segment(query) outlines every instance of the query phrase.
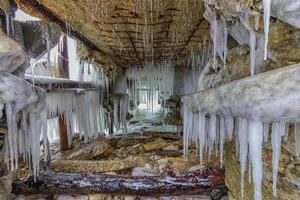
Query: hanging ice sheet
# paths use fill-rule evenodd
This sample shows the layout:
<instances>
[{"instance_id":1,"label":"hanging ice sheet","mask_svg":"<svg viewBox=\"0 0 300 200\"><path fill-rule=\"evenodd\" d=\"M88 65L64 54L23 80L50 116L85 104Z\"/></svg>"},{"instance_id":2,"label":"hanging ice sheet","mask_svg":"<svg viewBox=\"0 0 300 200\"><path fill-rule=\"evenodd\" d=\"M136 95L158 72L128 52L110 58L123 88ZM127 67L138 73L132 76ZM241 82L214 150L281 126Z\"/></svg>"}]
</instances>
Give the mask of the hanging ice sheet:
<instances>
[{"instance_id":1,"label":"hanging ice sheet","mask_svg":"<svg viewBox=\"0 0 300 200\"><path fill-rule=\"evenodd\" d=\"M174 68L173 64L170 60L166 60L163 62L155 63L153 62L145 63L145 65L141 67L135 67L130 69L126 71L127 78L132 82L129 86L130 94L131 94L130 98L135 102L135 105L139 105L138 104L139 89L147 89L148 93L147 94L147 107L153 111L153 104L150 102L153 102L155 97L156 91L158 91L160 98L160 100L164 101L173 95L174 72Z\"/></svg>"},{"instance_id":2,"label":"hanging ice sheet","mask_svg":"<svg viewBox=\"0 0 300 200\"><path fill-rule=\"evenodd\" d=\"M100 90L90 91L78 90L74 91L61 91L51 92L47 94L46 102L47 104L47 110L49 118L64 117L66 122L67 127L68 139L69 145L71 145L72 138L75 131L79 131L80 135L84 137L85 141L90 139L95 138L105 133L105 110L100 103ZM47 129L51 132L55 131L56 125L52 126ZM48 133L49 135L52 133Z\"/></svg>"}]
</instances>

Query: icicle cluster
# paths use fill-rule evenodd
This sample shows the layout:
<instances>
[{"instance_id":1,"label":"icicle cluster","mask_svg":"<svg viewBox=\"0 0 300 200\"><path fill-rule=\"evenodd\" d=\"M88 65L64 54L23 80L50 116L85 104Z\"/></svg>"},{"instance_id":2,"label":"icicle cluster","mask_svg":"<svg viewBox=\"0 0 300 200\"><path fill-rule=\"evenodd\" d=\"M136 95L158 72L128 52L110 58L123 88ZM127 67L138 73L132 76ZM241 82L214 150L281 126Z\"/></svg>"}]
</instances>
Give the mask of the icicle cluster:
<instances>
[{"instance_id":1,"label":"icicle cluster","mask_svg":"<svg viewBox=\"0 0 300 200\"><path fill-rule=\"evenodd\" d=\"M187 65L191 70L191 74L188 74L188 76L184 76L184 90L185 94L193 93L199 91L203 89L203 83L205 76L208 72L209 66L210 68L209 61L212 54L211 49L211 45L204 37L204 42L199 45L199 50L197 50L191 49L190 54Z\"/></svg>"},{"instance_id":2,"label":"icicle cluster","mask_svg":"<svg viewBox=\"0 0 300 200\"><path fill-rule=\"evenodd\" d=\"M222 61L225 68L228 49L227 43L228 37L228 28L225 20L218 19L217 16L216 11L214 11L206 2L205 6L206 10L204 16L209 22L211 26L210 31L211 37L213 41L213 68L216 68L216 60L217 54L218 54Z\"/></svg>"},{"instance_id":3,"label":"icicle cluster","mask_svg":"<svg viewBox=\"0 0 300 200\"><path fill-rule=\"evenodd\" d=\"M207 153L209 157L213 149L219 149L221 162L222 164L223 154L223 148L225 140L232 140L234 132L235 133L236 149L240 161L241 183L241 194L244 195L244 174L246 170L248 161L248 166L249 174L252 170L252 179L254 184L255 192L254 196L256 200L262 199L262 193L261 189L262 181L262 172L263 168L262 163L262 142L268 140L269 124L259 121L249 120L242 118L235 118L232 116L217 115L213 113L202 113L196 110L193 110L192 102L183 101L183 111L184 127L183 131L184 137L184 155L188 157L188 149L191 142L195 143L201 161L202 161L204 153ZM272 146L273 152L272 156L273 174L273 195L276 196L276 186L280 154L281 144L281 139L283 136L287 137L288 133L287 123L283 121L279 122L273 122L272 127ZM300 136L299 125L295 124L295 143L296 155L299 155L300 147ZM250 176L248 181L251 181Z\"/></svg>"},{"instance_id":4,"label":"icicle cluster","mask_svg":"<svg viewBox=\"0 0 300 200\"><path fill-rule=\"evenodd\" d=\"M18 168L18 158L19 154L23 155L23 158L29 168L35 177L38 175L40 158L40 136L42 135L44 147L45 147L45 158L48 154L47 149L47 121L46 110L42 102L31 110L24 110L19 113L15 112L17 106L13 103L6 103L6 112L7 120L8 132L5 136L5 160L9 169L14 170Z\"/></svg>"},{"instance_id":5,"label":"icicle cluster","mask_svg":"<svg viewBox=\"0 0 300 200\"><path fill-rule=\"evenodd\" d=\"M105 130L105 109L101 106L100 93L98 90L92 91L76 90L78 91L60 92L60 91L48 93L47 96L46 101L48 116L52 119L58 117L64 117L65 122L66 122L68 138L69 145L71 145L72 138L75 131L79 131L80 135L84 137L85 141L99 136L104 134ZM58 126L55 125L47 129L51 132Z\"/></svg>"},{"instance_id":6,"label":"icicle cluster","mask_svg":"<svg viewBox=\"0 0 300 200\"><path fill-rule=\"evenodd\" d=\"M158 90L159 99L162 103L171 96L173 95L174 72L175 72L174 66L170 60L166 60L162 63L157 63L151 62L147 63L142 67L134 67L127 70L126 74L130 84L129 83L130 98L134 101L135 105L138 105L139 99L139 90L146 89L147 91L147 106L148 110L153 110L153 104L155 99L155 95Z\"/></svg>"},{"instance_id":7,"label":"icicle cluster","mask_svg":"<svg viewBox=\"0 0 300 200\"><path fill-rule=\"evenodd\" d=\"M117 131L121 129L124 135L125 134L127 133L127 122L128 104L129 103L128 100L129 100L128 95L122 95L113 98L113 102L114 108L113 113L114 119L114 123L117 130Z\"/></svg>"}]
</instances>

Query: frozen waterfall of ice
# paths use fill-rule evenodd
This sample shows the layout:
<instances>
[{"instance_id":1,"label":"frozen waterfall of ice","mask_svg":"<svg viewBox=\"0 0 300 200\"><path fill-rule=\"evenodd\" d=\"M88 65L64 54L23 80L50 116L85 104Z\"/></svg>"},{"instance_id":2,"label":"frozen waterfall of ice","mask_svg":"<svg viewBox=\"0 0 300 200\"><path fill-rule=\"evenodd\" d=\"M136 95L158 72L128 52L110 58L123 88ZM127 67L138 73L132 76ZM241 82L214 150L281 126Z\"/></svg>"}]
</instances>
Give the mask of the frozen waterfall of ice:
<instances>
[{"instance_id":1,"label":"frozen waterfall of ice","mask_svg":"<svg viewBox=\"0 0 300 200\"><path fill-rule=\"evenodd\" d=\"M74 132L78 131L82 137L83 135L85 140L86 141L90 139L95 138L105 133L105 109L102 107L100 99L100 90L90 91L79 90L75 91L61 91L51 92L47 94L46 103L47 107L48 117L51 119L58 117L64 117L66 122L68 138L69 146L71 143ZM52 131L56 131L57 125L52 126L47 129L51 132L47 135L50 135Z\"/></svg>"},{"instance_id":2,"label":"frozen waterfall of ice","mask_svg":"<svg viewBox=\"0 0 300 200\"><path fill-rule=\"evenodd\" d=\"M173 95L173 90L174 76L175 70L173 64L170 59L163 62L147 62L144 66L140 67L134 67L127 70L126 74L127 78L130 82L129 86L130 98L138 106L139 95L139 91L145 89L147 90L147 106L148 110L153 110L153 103L155 96L157 90L161 101L163 102Z\"/></svg>"}]
</instances>

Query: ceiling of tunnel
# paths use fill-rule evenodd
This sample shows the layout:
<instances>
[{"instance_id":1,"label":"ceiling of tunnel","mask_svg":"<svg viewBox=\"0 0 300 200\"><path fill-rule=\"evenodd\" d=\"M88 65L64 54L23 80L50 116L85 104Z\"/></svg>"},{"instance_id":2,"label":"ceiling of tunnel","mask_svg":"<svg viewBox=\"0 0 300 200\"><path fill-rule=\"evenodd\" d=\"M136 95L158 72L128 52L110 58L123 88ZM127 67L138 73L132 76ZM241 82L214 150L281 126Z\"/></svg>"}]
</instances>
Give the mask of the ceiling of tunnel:
<instances>
[{"instance_id":1,"label":"ceiling of tunnel","mask_svg":"<svg viewBox=\"0 0 300 200\"><path fill-rule=\"evenodd\" d=\"M142 65L145 61L162 60L170 58L179 59L185 58L191 49L200 45L203 40L207 40L209 32L209 25L203 16L205 10L203 0L41 0L37 1L17 0L18 3L23 9L28 11L28 2L32 4L38 2L38 6L45 7L48 11L82 35L88 41L97 47L97 51L101 52L101 56L98 59L105 63L104 57L108 57L111 62L120 69L125 69L132 66ZM39 15L37 9L35 15Z\"/></svg>"}]
</instances>

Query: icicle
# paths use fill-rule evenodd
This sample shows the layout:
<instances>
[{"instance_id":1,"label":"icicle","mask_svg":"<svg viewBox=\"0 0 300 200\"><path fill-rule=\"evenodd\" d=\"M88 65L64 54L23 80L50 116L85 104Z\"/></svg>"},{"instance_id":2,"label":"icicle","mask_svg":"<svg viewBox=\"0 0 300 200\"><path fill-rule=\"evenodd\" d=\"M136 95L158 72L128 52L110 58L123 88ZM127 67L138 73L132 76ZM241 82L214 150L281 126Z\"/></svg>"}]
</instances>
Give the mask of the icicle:
<instances>
[{"instance_id":1,"label":"icicle","mask_svg":"<svg viewBox=\"0 0 300 200\"><path fill-rule=\"evenodd\" d=\"M260 18L260 14L257 14L255 17L255 30L258 31L259 27Z\"/></svg>"},{"instance_id":2,"label":"icicle","mask_svg":"<svg viewBox=\"0 0 300 200\"><path fill-rule=\"evenodd\" d=\"M226 67L226 63L228 48L227 41L228 43L228 29L227 24L224 23L223 25L224 27L224 37L223 35L224 39L224 50L223 61L223 65L224 69Z\"/></svg>"},{"instance_id":3,"label":"icicle","mask_svg":"<svg viewBox=\"0 0 300 200\"><path fill-rule=\"evenodd\" d=\"M272 159L273 183L273 195L276 196L277 196L276 186L277 180L279 163L281 147L281 137L282 125L279 123L281 122L276 122L272 124Z\"/></svg>"},{"instance_id":4,"label":"icicle","mask_svg":"<svg viewBox=\"0 0 300 200\"><path fill-rule=\"evenodd\" d=\"M223 153L225 138L225 119L224 117L220 117L220 128L219 126L220 130L219 128L220 136L220 160L222 166L223 163Z\"/></svg>"},{"instance_id":5,"label":"icicle","mask_svg":"<svg viewBox=\"0 0 300 200\"><path fill-rule=\"evenodd\" d=\"M248 182L251 183L251 177L252 173L251 175L252 168L251 163L251 158L250 151L248 151Z\"/></svg>"},{"instance_id":6,"label":"icicle","mask_svg":"<svg viewBox=\"0 0 300 200\"><path fill-rule=\"evenodd\" d=\"M241 192L243 198L244 196L244 175L246 168L247 159L248 151L248 124L246 119L238 118L239 126L238 124L239 146L240 150L239 151L240 167L241 179Z\"/></svg>"},{"instance_id":7,"label":"icicle","mask_svg":"<svg viewBox=\"0 0 300 200\"><path fill-rule=\"evenodd\" d=\"M265 61L267 59L268 47L269 31L270 22L270 18L271 6L272 0L263 0L264 16L264 24L265 40L264 53L264 57Z\"/></svg>"},{"instance_id":8,"label":"icicle","mask_svg":"<svg viewBox=\"0 0 300 200\"><path fill-rule=\"evenodd\" d=\"M9 14L4 15L6 16L6 33L9 38L10 36L10 18Z\"/></svg>"},{"instance_id":9,"label":"icicle","mask_svg":"<svg viewBox=\"0 0 300 200\"><path fill-rule=\"evenodd\" d=\"M218 28L216 16L214 14L213 22L212 20L211 27L211 33L213 37L213 68L216 69L217 62L216 58L217 54L217 44L218 46L217 40Z\"/></svg>"},{"instance_id":10,"label":"icicle","mask_svg":"<svg viewBox=\"0 0 300 200\"><path fill-rule=\"evenodd\" d=\"M216 139L216 132L217 128L216 130L217 123L217 119L215 114L211 114L210 117L210 126L209 133L209 137L212 143L214 143Z\"/></svg>"},{"instance_id":11,"label":"icicle","mask_svg":"<svg viewBox=\"0 0 300 200\"><path fill-rule=\"evenodd\" d=\"M287 141L289 136L289 123L286 123L285 129L284 140L285 141Z\"/></svg>"},{"instance_id":12,"label":"icicle","mask_svg":"<svg viewBox=\"0 0 300 200\"><path fill-rule=\"evenodd\" d=\"M250 72L252 76L253 76L255 72L256 52L255 54L256 44L256 35L255 31L251 29L250 32L250 38L249 42L250 46Z\"/></svg>"},{"instance_id":13,"label":"icicle","mask_svg":"<svg viewBox=\"0 0 300 200\"><path fill-rule=\"evenodd\" d=\"M271 126L267 123L264 123L264 142L267 142L268 141L269 131L269 126Z\"/></svg>"},{"instance_id":14,"label":"icicle","mask_svg":"<svg viewBox=\"0 0 300 200\"><path fill-rule=\"evenodd\" d=\"M203 152L205 145L206 137L206 133L205 135L206 131L205 129L206 125L206 119L205 114L201 113L199 113L199 149L200 161L202 164L203 156Z\"/></svg>"},{"instance_id":15,"label":"icicle","mask_svg":"<svg viewBox=\"0 0 300 200\"><path fill-rule=\"evenodd\" d=\"M234 117L230 116L227 116L226 119L226 135L229 140L233 139L232 138L234 127Z\"/></svg>"},{"instance_id":16,"label":"icicle","mask_svg":"<svg viewBox=\"0 0 300 200\"><path fill-rule=\"evenodd\" d=\"M296 156L300 156L300 124L298 123L296 124L295 125L295 150Z\"/></svg>"},{"instance_id":17,"label":"icicle","mask_svg":"<svg viewBox=\"0 0 300 200\"><path fill-rule=\"evenodd\" d=\"M262 122L249 120L248 123L249 123L248 127L249 135L249 149L251 157L252 167L252 173L254 185L254 199L257 200L261 200L262 198L262 170L262 152L263 132L263 124Z\"/></svg>"},{"instance_id":18,"label":"icicle","mask_svg":"<svg viewBox=\"0 0 300 200\"><path fill-rule=\"evenodd\" d=\"M80 133L84 137L85 141L96 137L104 133L104 127L103 126L105 118L105 113L103 110L100 99L99 91L90 91L76 90L78 91L63 92L53 92L47 94L46 102L48 115L52 118L59 116L64 116L66 121L68 140L70 146L71 144L72 138L75 131L75 127L78 127L76 131ZM56 129L56 126L49 129L50 130Z\"/></svg>"}]
</instances>

